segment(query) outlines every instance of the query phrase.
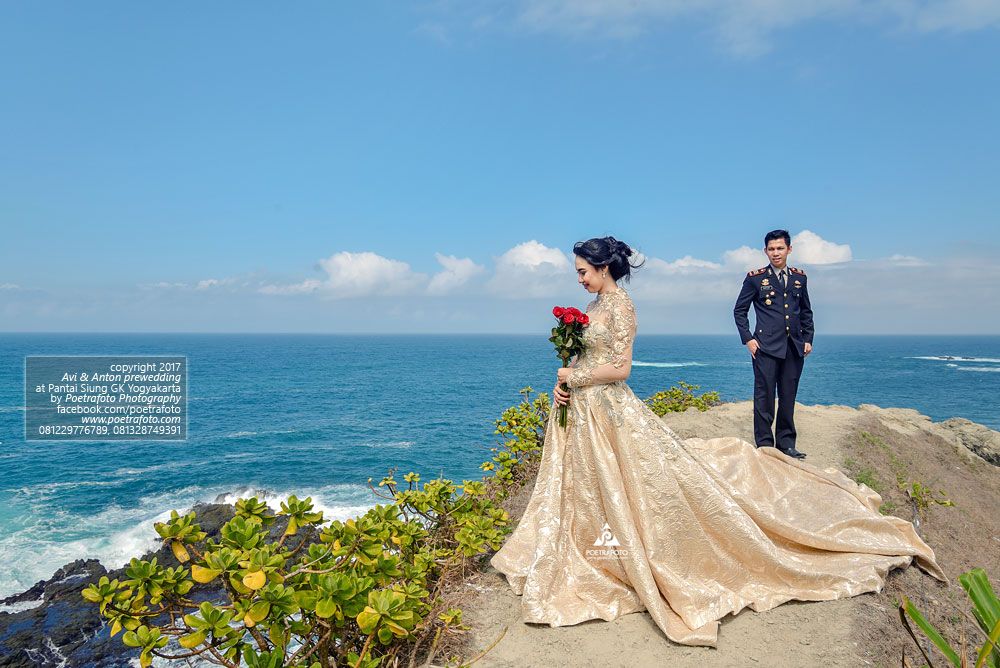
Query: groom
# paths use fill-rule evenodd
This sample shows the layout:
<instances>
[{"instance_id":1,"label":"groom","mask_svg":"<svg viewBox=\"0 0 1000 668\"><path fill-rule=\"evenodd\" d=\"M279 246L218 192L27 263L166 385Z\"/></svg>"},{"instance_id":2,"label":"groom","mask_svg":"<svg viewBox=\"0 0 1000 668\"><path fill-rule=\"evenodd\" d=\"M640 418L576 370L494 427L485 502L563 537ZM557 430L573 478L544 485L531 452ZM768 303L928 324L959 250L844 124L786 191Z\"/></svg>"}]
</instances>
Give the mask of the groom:
<instances>
[{"instance_id":1,"label":"groom","mask_svg":"<svg viewBox=\"0 0 1000 668\"><path fill-rule=\"evenodd\" d=\"M802 270L787 266L787 258L792 249L790 234L784 230L773 230L764 237L764 252L770 261L768 265L747 274L734 309L735 322L742 341L751 354L754 372L754 436L757 447L774 446L789 456L804 460L806 455L795 448L796 434L793 418L796 393L805 357L811 353L814 330L806 276ZM756 331L749 328L748 311L753 303L756 319ZM771 429L774 418L776 388L778 399L776 430L773 435Z\"/></svg>"}]
</instances>

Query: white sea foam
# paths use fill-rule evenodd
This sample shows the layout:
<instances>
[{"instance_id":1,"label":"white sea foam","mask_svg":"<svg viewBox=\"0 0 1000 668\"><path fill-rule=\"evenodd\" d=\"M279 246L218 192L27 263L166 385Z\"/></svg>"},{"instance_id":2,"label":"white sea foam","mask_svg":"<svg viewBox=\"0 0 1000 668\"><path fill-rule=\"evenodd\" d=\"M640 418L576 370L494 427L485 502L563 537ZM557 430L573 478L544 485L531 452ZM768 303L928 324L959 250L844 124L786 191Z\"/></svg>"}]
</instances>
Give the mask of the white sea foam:
<instances>
[{"instance_id":1,"label":"white sea foam","mask_svg":"<svg viewBox=\"0 0 1000 668\"><path fill-rule=\"evenodd\" d=\"M35 600L17 602L4 605L0 605L0 612L6 612L12 614L39 607L44 601L44 597L40 597Z\"/></svg>"},{"instance_id":2,"label":"white sea foam","mask_svg":"<svg viewBox=\"0 0 1000 668\"><path fill-rule=\"evenodd\" d=\"M958 368L959 371L986 372L1000 372L1000 366L990 367L963 366Z\"/></svg>"},{"instance_id":3,"label":"white sea foam","mask_svg":"<svg viewBox=\"0 0 1000 668\"><path fill-rule=\"evenodd\" d=\"M114 471L111 475L116 476L135 476L158 471L166 470L170 470L188 467L196 467L198 463L187 461L172 461L146 467L131 468L127 467L120 468Z\"/></svg>"},{"instance_id":4,"label":"white sea foam","mask_svg":"<svg viewBox=\"0 0 1000 668\"><path fill-rule=\"evenodd\" d=\"M231 504L239 498L255 495L276 511L292 492L301 499L311 497L316 510L323 511L325 520L336 519L344 520L362 514L379 501L366 486L355 484L338 484L309 488L262 490L251 487L215 486L211 487L191 486L164 493L145 496L129 507L114 503L95 513L73 513L54 506L46 497L21 498L16 506L26 506L31 509L19 518L0 539L0 562L6 565L0 572L0 597L23 591L38 581L49 578L60 567L78 558L98 558L106 568L116 568L156 547L160 542L152 523L168 521L171 509L182 513L199 502L214 502L217 498Z\"/></svg>"},{"instance_id":5,"label":"white sea foam","mask_svg":"<svg viewBox=\"0 0 1000 668\"><path fill-rule=\"evenodd\" d=\"M49 499L56 494L64 490L88 487L106 487L120 485L121 481L107 480L81 480L77 481L65 481L39 484L17 488L7 488L6 491L12 492L16 498L34 503L38 503Z\"/></svg>"},{"instance_id":6,"label":"white sea foam","mask_svg":"<svg viewBox=\"0 0 1000 668\"><path fill-rule=\"evenodd\" d=\"M285 430L275 430L253 431L237 431L226 435L226 438L249 438L262 435L283 434L297 433L300 430L294 429L289 429Z\"/></svg>"},{"instance_id":7,"label":"white sea foam","mask_svg":"<svg viewBox=\"0 0 1000 668\"><path fill-rule=\"evenodd\" d=\"M374 442L370 441L361 443L361 446L372 448L408 448L414 445L415 441L407 441Z\"/></svg>"},{"instance_id":8,"label":"white sea foam","mask_svg":"<svg viewBox=\"0 0 1000 668\"><path fill-rule=\"evenodd\" d=\"M996 358L985 358L966 356L913 356L906 359L915 359L936 361L959 362L995 363L1000 365L1000 359Z\"/></svg>"},{"instance_id":9,"label":"white sea foam","mask_svg":"<svg viewBox=\"0 0 1000 668\"><path fill-rule=\"evenodd\" d=\"M315 509L324 513L324 520L337 519L344 520L362 514L375 505L376 499L368 488L354 484L327 485L314 490L307 488L288 491L280 490L256 489L247 487L216 496L216 502L234 504L238 499L255 496L273 510L280 510L280 504L294 493L300 500L310 497Z\"/></svg>"},{"instance_id":10,"label":"white sea foam","mask_svg":"<svg viewBox=\"0 0 1000 668\"><path fill-rule=\"evenodd\" d=\"M632 366L645 367L670 368L674 368L696 366L705 366L705 363L695 362L646 362L634 360L633 359Z\"/></svg>"}]
</instances>

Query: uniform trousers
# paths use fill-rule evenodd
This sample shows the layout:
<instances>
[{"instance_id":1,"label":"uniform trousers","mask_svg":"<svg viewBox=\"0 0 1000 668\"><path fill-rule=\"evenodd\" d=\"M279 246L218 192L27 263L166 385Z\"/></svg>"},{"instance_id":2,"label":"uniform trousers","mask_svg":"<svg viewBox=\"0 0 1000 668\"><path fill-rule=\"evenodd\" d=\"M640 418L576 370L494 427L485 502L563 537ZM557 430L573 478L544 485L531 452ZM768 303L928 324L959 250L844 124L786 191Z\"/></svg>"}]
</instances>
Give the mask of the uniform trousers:
<instances>
[{"instance_id":1,"label":"uniform trousers","mask_svg":"<svg viewBox=\"0 0 1000 668\"><path fill-rule=\"evenodd\" d=\"M784 358L776 357L758 350L753 360L753 366L755 379L754 390L754 436L757 447L777 446L779 450L787 451L795 448L796 434L794 423L794 406L799 381L805 360L790 337L786 337L786 349ZM776 390L778 399L777 418L775 422L775 394ZM772 434L772 423L776 428Z\"/></svg>"}]
</instances>

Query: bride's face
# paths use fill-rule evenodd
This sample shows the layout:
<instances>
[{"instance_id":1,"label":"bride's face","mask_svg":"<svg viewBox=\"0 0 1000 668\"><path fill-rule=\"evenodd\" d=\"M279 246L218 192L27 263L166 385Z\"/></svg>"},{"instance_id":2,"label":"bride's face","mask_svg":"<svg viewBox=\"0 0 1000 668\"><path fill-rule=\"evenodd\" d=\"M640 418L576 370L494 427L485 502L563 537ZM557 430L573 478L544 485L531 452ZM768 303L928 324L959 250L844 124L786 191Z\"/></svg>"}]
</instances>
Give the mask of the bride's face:
<instances>
[{"instance_id":1,"label":"bride's face","mask_svg":"<svg viewBox=\"0 0 1000 668\"><path fill-rule=\"evenodd\" d=\"M598 269L579 256L576 256L576 269L578 277L578 281L588 292L597 293L603 286L605 279L602 269Z\"/></svg>"}]
</instances>

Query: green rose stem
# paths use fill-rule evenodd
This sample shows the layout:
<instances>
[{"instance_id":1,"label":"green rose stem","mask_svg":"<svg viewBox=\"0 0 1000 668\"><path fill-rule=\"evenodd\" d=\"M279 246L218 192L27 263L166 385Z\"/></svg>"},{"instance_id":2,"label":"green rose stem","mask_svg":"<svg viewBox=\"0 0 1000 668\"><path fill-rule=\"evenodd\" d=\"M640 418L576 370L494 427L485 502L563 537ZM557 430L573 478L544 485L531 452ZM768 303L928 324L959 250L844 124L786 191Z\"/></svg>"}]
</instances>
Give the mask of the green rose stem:
<instances>
[{"instance_id":1,"label":"green rose stem","mask_svg":"<svg viewBox=\"0 0 1000 668\"><path fill-rule=\"evenodd\" d=\"M568 404L562 404L559 408L559 425L564 428L567 426ZM569 367L569 363L567 358L563 356L562 361L563 368ZM560 388L565 392L569 392L569 388L565 383L561 383Z\"/></svg>"}]
</instances>

